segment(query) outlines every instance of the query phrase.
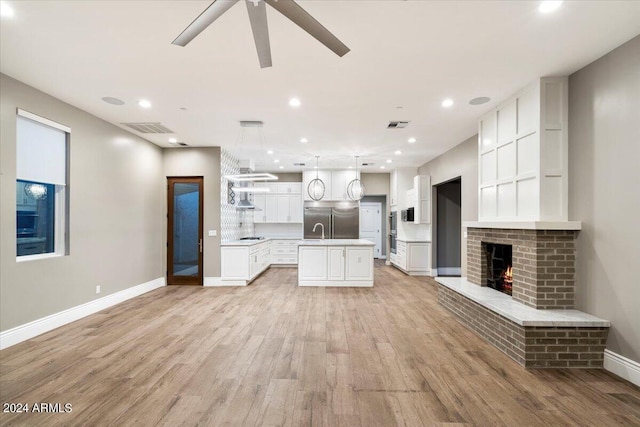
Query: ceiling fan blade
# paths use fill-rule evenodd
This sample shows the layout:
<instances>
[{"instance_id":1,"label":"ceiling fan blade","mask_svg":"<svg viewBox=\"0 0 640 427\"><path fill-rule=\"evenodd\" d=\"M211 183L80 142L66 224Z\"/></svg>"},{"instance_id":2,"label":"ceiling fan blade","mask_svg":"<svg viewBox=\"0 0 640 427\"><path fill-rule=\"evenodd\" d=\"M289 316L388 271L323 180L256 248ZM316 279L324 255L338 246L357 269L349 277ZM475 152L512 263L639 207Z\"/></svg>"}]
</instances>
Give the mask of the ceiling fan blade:
<instances>
[{"instance_id":1,"label":"ceiling fan blade","mask_svg":"<svg viewBox=\"0 0 640 427\"><path fill-rule=\"evenodd\" d=\"M250 0L246 0L246 4L250 20L253 35L261 68L271 67L272 65L268 28L266 11L266 7L263 1L255 3Z\"/></svg>"},{"instance_id":2,"label":"ceiling fan blade","mask_svg":"<svg viewBox=\"0 0 640 427\"><path fill-rule=\"evenodd\" d=\"M236 3L239 0L215 0L171 43L175 45L185 46L206 28Z\"/></svg>"},{"instance_id":3,"label":"ceiling fan blade","mask_svg":"<svg viewBox=\"0 0 640 427\"><path fill-rule=\"evenodd\" d=\"M342 57L351 50L345 45L335 36L301 7L292 0L263 0L267 3L288 18L339 56Z\"/></svg>"}]
</instances>

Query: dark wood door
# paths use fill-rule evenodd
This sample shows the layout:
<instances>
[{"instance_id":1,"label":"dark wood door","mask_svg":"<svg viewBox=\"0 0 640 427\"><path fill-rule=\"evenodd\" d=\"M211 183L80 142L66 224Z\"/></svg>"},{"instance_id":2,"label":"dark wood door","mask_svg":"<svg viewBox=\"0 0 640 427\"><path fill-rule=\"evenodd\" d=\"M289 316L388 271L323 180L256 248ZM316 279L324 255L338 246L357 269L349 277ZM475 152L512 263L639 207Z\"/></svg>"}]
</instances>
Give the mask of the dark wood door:
<instances>
[{"instance_id":1,"label":"dark wood door","mask_svg":"<svg viewBox=\"0 0 640 427\"><path fill-rule=\"evenodd\" d=\"M202 285L203 279L203 177L168 177L168 217L167 266L167 285Z\"/></svg>"}]
</instances>

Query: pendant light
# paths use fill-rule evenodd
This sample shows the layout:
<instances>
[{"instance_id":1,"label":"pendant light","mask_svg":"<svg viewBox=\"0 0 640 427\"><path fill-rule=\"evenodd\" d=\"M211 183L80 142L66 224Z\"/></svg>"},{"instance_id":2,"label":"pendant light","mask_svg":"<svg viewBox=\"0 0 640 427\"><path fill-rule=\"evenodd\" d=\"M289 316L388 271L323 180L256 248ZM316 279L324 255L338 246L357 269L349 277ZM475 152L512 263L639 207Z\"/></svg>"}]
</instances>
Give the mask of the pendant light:
<instances>
[{"instance_id":1,"label":"pendant light","mask_svg":"<svg viewBox=\"0 0 640 427\"><path fill-rule=\"evenodd\" d=\"M319 156L315 156L316 158L316 178L312 180L309 184L307 189L309 197L313 200L317 201L321 200L324 196L325 192L325 185L323 181L318 177L318 162Z\"/></svg>"},{"instance_id":2,"label":"pendant light","mask_svg":"<svg viewBox=\"0 0 640 427\"><path fill-rule=\"evenodd\" d=\"M356 156L356 178L349 183L347 187L347 194L350 199L356 201L360 201L364 197L365 193L365 188L361 181L358 177L358 162L359 156Z\"/></svg>"},{"instance_id":3,"label":"pendant light","mask_svg":"<svg viewBox=\"0 0 640 427\"><path fill-rule=\"evenodd\" d=\"M24 191L27 196L32 199L37 200L42 200L46 199L47 195L47 188L45 185L38 183L27 183L24 187Z\"/></svg>"}]
</instances>

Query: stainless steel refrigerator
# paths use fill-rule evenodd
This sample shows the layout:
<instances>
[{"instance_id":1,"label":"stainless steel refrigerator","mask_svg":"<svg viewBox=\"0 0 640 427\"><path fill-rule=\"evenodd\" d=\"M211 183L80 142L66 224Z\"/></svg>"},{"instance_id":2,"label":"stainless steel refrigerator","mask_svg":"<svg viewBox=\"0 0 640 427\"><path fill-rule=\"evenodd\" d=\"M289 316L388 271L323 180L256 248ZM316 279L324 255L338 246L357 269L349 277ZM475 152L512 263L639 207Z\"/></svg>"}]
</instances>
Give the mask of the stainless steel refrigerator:
<instances>
[{"instance_id":1,"label":"stainless steel refrigerator","mask_svg":"<svg viewBox=\"0 0 640 427\"><path fill-rule=\"evenodd\" d=\"M336 202L314 202L306 201L304 207L304 239L319 239L322 235L322 229L324 226L324 235L326 239L359 239L359 202L344 202L340 201ZM315 233L313 230L314 226L319 223L323 226L317 226Z\"/></svg>"}]
</instances>

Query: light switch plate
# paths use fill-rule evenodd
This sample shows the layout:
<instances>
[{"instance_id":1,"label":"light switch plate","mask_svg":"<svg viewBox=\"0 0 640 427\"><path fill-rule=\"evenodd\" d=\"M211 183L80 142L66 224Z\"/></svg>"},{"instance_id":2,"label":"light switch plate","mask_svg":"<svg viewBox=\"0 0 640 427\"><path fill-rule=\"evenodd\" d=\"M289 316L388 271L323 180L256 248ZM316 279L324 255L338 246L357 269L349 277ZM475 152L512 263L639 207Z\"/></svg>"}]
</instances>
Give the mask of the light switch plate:
<instances>
[{"instance_id":1,"label":"light switch plate","mask_svg":"<svg viewBox=\"0 0 640 427\"><path fill-rule=\"evenodd\" d=\"M464 233L464 238L467 238L468 237L468 233L469 232L465 231L464 231L463 235Z\"/></svg>"},{"instance_id":2,"label":"light switch plate","mask_svg":"<svg viewBox=\"0 0 640 427\"><path fill-rule=\"evenodd\" d=\"M217 230L208 230L208 235L209 237L213 237L217 236Z\"/></svg>"}]
</instances>

